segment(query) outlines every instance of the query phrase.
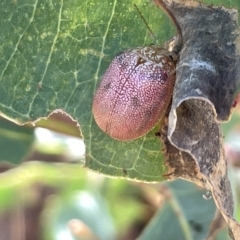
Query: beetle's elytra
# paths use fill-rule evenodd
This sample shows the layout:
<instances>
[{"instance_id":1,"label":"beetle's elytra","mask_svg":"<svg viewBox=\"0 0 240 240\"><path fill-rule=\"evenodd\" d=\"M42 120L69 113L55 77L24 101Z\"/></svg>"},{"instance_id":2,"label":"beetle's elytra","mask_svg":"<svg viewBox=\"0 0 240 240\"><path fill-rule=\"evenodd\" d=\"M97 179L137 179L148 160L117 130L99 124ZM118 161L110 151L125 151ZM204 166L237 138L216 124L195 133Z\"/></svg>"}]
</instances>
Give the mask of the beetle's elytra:
<instances>
[{"instance_id":1,"label":"beetle's elytra","mask_svg":"<svg viewBox=\"0 0 240 240\"><path fill-rule=\"evenodd\" d=\"M175 79L175 64L169 54L166 50L153 45L123 52L117 55L113 60L103 76L94 97L92 109L95 120L98 126L107 134L113 138L119 140L132 140L141 137L151 130L163 117L171 100Z\"/></svg>"}]
</instances>

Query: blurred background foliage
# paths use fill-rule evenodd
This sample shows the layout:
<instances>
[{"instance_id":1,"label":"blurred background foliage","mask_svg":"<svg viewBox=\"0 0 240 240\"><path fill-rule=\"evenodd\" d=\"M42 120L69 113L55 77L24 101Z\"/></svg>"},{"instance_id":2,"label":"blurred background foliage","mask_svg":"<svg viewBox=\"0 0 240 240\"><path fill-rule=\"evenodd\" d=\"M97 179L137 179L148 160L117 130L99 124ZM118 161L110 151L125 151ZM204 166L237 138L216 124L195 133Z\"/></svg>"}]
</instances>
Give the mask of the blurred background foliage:
<instances>
[{"instance_id":1,"label":"blurred background foliage","mask_svg":"<svg viewBox=\"0 0 240 240\"><path fill-rule=\"evenodd\" d=\"M75 239L86 240L101 239L105 240L160 239L228 239L226 224L216 210L215 204L211 198L211 194L191 183L179 179L173 182L151 183L143 183L120 179L109 178L83 168L85 148L76 123L69 117L60 113L54 113L50 117L39 122L35 128L28 125L20 127L0 117L0 145L1 153L0 176L0 239L19 240L27 239L44 240L71 240ZM240 136L240 106L234 107L234 113L230 121L222 126L225 142L227 159L229 163L229 172L236 202L235 218L240 219L239 196ZM24 162L16 167L20 162Z\"/></svg>"}]
</instances>

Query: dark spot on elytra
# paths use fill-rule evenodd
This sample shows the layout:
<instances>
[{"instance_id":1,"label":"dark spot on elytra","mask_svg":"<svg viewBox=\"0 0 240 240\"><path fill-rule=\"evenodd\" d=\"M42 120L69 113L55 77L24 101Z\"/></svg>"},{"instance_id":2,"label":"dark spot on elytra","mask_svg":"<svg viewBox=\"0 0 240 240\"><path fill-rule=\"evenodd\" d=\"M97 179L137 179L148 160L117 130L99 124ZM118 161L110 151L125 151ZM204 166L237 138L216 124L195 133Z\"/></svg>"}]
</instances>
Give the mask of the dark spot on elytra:
<instances>
[{"instance_id":1,"label":"dark spot on elytra","mask_svg":"<svg viewBox=\"0 0 240 240\"><path fill-rule=\"evenodd\" d=\"M131 100L132 105L136 107L136 106L140 106L140 100L136 97L132 97Z\"/></svg>"},{"instance_id":2,"label":"dark spot on elytra","mask_svg":"<svg viewBox=\"0 0 240 240\"><path fill-rule=\"evenodd\" d=\"M106 90L110 89L111 85L111 83L108 83L102 87L104 88L102 89Z\"/></svg>"},{"instance_id":3,"label":"dark spot on elytra","mask_svg":"<svg viewBox=\"0 0 240 240\"><path fill-rule=\"evenodd\" d=\"M155 73L152 73L148 75L148 79L151 81L155 81L166 82L168 79L168 74L164 71L162 71L160 75L159 72Z\"/></svg>"},{"instance_id":4,"label":"dark spot on elytra","mask_svg":"<svg viewBox=\"0 0 240 240\"><path fill-rule=\"evenodd\" d=\"M148 111L145 111L145 117L147 118L151 118L151 117L153 113L154 112L150 110L146 110Z\"/></svg>"}]
</instances>

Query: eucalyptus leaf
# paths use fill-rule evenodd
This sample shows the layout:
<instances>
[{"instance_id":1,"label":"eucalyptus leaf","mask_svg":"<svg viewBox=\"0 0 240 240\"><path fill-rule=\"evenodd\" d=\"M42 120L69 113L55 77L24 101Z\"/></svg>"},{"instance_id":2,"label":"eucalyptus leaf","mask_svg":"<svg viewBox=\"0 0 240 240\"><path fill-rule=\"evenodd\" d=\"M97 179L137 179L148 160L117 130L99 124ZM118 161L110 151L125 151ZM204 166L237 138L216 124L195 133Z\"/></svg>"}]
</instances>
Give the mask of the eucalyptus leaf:
<instances>
[{"instance_id":1,"label":"eucalyptus leaf","mask_svg":"<svg viewBox=\"0 0 240 240\"><path fill-rule=\"evenodd\" d=\"M161 193L166 197L164 205L158 211L154 217L141 235L137 240L145 240L152 239L150 240L165 239L175 239L182 240L189 239L200 240L205 239L209 230L209 226L214 216L216 209L213 199L205 200L203 197L206 191L202 189L197 187L193 184L182 180L178 180L170 183L163 183L163 185ZM167 195L170 194L168 199Z\"/></svg>"},{"instance_id":2,"label":"eucalyptus leaf","mask_svg":"<svg viewBox=\"0 0 240 240\"><path fill-rule=\"evenodd\" d=\"M100 79L113 57L119 52L129 49L156 43L133 4L136 4L155 36L160 45L174 34L174 27L164 13L152 3L146 0L136 1L130 0L122 2L110 0L106 1L49 1L41 0L37 1L1 1L0 16L0 50L2 54L0 61L0 111L16 122L21 123L34 121L42 117L46 117L53 111L58 109L67 113L74 119L78 121L87 149L85 167L108 175L125 177L147 181L160 181L165 170L160 144L154 135L157 130L138 140L129 142L120 142L111 139L97 127L93 119L91 110L93 95Z\"/></svg>"}]
</instances>

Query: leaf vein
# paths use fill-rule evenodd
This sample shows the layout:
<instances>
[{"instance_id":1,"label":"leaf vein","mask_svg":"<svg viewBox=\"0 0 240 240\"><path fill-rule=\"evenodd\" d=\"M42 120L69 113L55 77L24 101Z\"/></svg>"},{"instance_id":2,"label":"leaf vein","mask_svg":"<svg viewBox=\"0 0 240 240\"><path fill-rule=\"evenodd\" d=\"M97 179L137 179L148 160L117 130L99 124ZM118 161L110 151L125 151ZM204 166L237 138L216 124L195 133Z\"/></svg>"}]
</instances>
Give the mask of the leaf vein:
<instances>
[{"instance_id":1,"label":"leaf vein","mask_svg":"<svg viewBox=\"0 0 240 240\"><path fill-rule=\"evenodd\" d=\"M97 70L95 76L95 83L93 91L94 92L96 91L97 81L97 80L99 77L99 73L102 60L104 56L104 50L106 41L106 37L109 31L109 30L113 17L114 16L117 2L117 0L114 0L114 1L110 17L107 25L106 30L103 36L103 39L101 51L100 58L99 58ZM90 119L91 124L90 131L92 130L93 115L91 113L91 121ZM90 144L89 148L91 152L91 131L89 135L90 139Z\"/></svg>"},{"instance_id":2,"label":"leaf vein","mask_svg":"<svg viewBox=\"0 0 240 240\"><path fill-rule=\"evenodd\" d=\"M33 10L32 15L29 20L29 24L26 27L21 35L20 35L15 47L10 57L6 62L6 65L2 72L0 76L0 80L1 80L4 74L8 68L15 54L18 49L18 47L23 37L28 29L32 23L33 22L36 11L37 3L38 5L38 0L36 0L35 4L33 6Z\"/></svg>"}]
</instances>

